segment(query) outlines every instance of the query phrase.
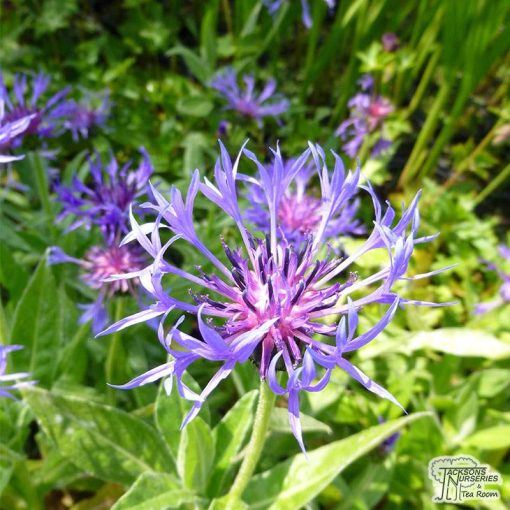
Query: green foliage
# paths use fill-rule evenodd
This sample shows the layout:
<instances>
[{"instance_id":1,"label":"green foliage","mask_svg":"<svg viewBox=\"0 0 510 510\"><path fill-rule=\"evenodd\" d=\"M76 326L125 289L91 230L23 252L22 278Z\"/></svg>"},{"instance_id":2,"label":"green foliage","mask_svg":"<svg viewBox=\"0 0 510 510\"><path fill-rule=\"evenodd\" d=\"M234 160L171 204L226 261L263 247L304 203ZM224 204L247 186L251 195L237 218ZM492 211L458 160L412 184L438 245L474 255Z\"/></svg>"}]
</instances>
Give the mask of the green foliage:
<instances>
[{"instance_id":1,"label":"green foliage","mask_svg":"<svg viewBox=\"0 0 510 510\"><path fill-rule=\"evenodd\" d=\"M154 429L141 420L117 409L94 403L82 398L51 393L38 388L26 393L25 399L38 419L41 426L61 454L81 469L103 480L112 481L124 484L130 484L141 474L148 471L157 471L168 472L172 470L173 463L164 442Z\"/></svg>"}]
</instances>

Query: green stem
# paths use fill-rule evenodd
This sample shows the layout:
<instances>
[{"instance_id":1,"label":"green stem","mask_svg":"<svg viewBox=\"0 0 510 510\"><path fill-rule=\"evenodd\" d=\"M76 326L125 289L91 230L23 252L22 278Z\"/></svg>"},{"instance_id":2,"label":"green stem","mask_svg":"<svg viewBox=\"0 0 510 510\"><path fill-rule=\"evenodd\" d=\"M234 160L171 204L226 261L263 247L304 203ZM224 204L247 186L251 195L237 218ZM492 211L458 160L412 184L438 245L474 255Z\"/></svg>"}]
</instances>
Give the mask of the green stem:
<instances>
[{"instance_id":1,"label":"green stem","mask_svg":"<svg viewBox=\"0 0 510 510\"><path fill-rule=\"evenodd\" d=\"M49 231L53 240L55 238L55 231L53 219L53 213L49 196L48 181L46 171L43 164L42 159L38 154L33 152L28 154L27 160L29 160L31 168L33 169L36 183L36 186L41 204L44 212Z\"/></svg>"},{"instance_id":2,"label":"green stem","mask_svg":"<svg viewBox=\"0 0 510 510\"><path fill-rule=\"evenodd\" d=\"M503 122L500 118L494 125L481 141L469 155L460 163L455 171L443 185L442 188L447 189L456 182L462 173L466 170L472 165L476 158L485 148L489 144L493 138L496 132L503 123Z\"/></svg>"},{"instance_id":3,"label":"green stem","mask_svg":"<svg viewBox=\"0 0 510 510\"><path fill-rule=\"evenodd\" d=\"M410 116L412 112L414 112L420 103L427 89L433 74L437 66L439 59L440 55L440 51L438 47L433 53L429 61L411 101L410 105L406 111L406 117Z\"/></svg>"},{"instance_id":4,"label":"green stem","mask_svg":"<svg viewBox=\"0 0 510 510\"><path fill-rule=\"evenodd\" d=\"M419 173L420 167L416 164L417 160L423 160L423 152L429 140L432 136L436 128L444 104L448 98L450 93L451 85L449 81L445 81L441 87L427 118L420 133L407 163L399 179L398 186L402 188L406 187L414 176Z\"/></svg>"},{"instance_id":5,"label":"green stem","mask_svg":"<svg viewBox=\"0 0 510 510\"><path fill-rule=\"evenodd\" d=\"M106 381L110 383L114 382L116 378L117 367L119 366L119 362L122 362L121 357L122 347L121 338L121 334L118 330L112 336L107 355L105 370L106 377ZM124 299L121 297L117 297L115 309L115 322L119 321L123 315L123 307ZM108 400L112 405L115 404L116 398L116 390L108 386Z\"/></svg>"},{"instance_id":6,"label":"green stem","mask_svg":"<svg viewBox=\"0 0 510 510\"><path fill-rule=\"evenodd\" d=\"M435 139L431 149L428 154L426 160L418 173L418 177L420 181L430 173L435 167L444 148L454 134L455 127L458 120L462 114L464 106L469 97L470 89L464 89L457 93L456 100L444 122L441 130Z\"/></svg>"},{"instance_id":7,"label":"green stem","mask_svg":"<svg viewBox=\"0 0 510 510\"><path fill-rule=\"evenodd\" d=\"M222 8L224 12L225 22L229 33L234 39L234 35L232 19L232 12L230 6L230 1L228 0L222 0Z\"/></svg>"},{"instance_id":8,"label":"green stem","mask_svg":"<svg viewBox=\"0 0 510 510\"><path fill-rule=\"evenodd\" d=\"M478 205L501 184L510 176L510 164L508 164L500 173L497 177L492 180L477 196L474 201L475 206Z\"/></svg>"},{"instance_id":9,"label":"green stem","mask_svg":"<svg viewBox=\"0 0 510 510\"><path fill-rule=\"evenodd\" d=\"M272 410L276 397L264 380L261 380L259 391L259 399L254 421L252 433L243 461L229 493L225 509L228 510L236 510L239 506L239 502L253 474L261 454L263 448Z\"/></svg>"}]
</instances>

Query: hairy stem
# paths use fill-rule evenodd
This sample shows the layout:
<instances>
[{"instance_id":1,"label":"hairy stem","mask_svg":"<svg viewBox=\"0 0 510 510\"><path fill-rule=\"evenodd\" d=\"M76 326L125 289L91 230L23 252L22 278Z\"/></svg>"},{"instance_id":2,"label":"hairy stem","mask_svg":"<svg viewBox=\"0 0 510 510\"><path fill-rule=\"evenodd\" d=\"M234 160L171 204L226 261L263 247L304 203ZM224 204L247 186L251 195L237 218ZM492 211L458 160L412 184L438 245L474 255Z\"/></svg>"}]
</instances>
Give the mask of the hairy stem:
<instances>
[{"instance_id":1,"label":"hairy stem","mask_svg":"<svg viewBox=\"0 0 510 510\"><path fill-rule=\"evenodd\" d=\"M228 501L226 505L226 510L234 510L239 507L238 504L253 474L261 454L263 448L272 410L276 396L269 388L265 381L261 380L259 391L259 398L251 437L246 450L246 454L228 495Z\"/></svg>"}]
</instances>

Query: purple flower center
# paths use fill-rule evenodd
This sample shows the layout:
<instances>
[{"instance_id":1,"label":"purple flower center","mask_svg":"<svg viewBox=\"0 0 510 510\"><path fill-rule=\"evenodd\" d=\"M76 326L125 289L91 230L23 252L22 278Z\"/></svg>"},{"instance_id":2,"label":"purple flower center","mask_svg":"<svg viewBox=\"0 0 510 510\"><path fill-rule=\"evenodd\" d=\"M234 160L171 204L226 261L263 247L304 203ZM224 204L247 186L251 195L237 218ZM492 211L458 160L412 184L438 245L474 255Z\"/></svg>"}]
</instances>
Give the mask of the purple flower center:
<instances>
[{"instance_id":1,"label":"purple flower center","mask_svg":"<svg viewBox=\"0 0 510 510\"><path fill-rule=\"evenodd\" d=\"M233 251L224 244L224 250L232 265L231 276L235 283L228 290L229 301L215 301L208 296L192 294L198 305L203 303L228 317L227 321L218 329L221 335L228 338L228 342L232 342L241 335L257 328L273 319L277 319L268 332L261 340L259 348L254 352L254 360L260 367L261 376L266 377L271 360L276 352L282 352L285 363L296 367L301 361L306 347L314 345L313 335L317 333L327 335L334 335L337 325L314 322L314 313L334 307L338 300L340 293L356 280L356 275L352 273L344 284L335 283L323 288L319 288L318 282L332 271L340 264L341 260L336 258L313 262L313 239L310 235L307 240L297 247L282 241L278 246L277 262L271 251L269 240L252 239L252 257L255 262L254 266L242 256L240 250ZM218 279L201 274L208 287L225 295L225 288Z\"/></svg>"},{"instance_id":2,"label":"purple flower center","mask_svg":"<svg viewBox=\"0 0 510 510\"><path fill-rule=\"evenodd\" d=\"M368 122L370 131L374 130L380 126L384 120L392 110L392 107L390 103L382 97L379 96L372 100L368 108Z\"/></svg>"},{"instance_id":3,"label":"purple flower center","mask_svg":"<svg viewBox=\"0 0 510 510\"><path fill-rule=\"evenodd\" d=\"M91 248L87 253L84 261L83 266L86 271L82 278L86 284L93 288L102 288L106 286L108 296L117 293L133 292L139 280L117 280L109 282L103 281L107 278L116 275L140 270L147 264L142 250L137 246L118 246L114 245L106 248L96 246Z\"/></svg>"},{"instance_id":4,"label":"purple flower center","mask_svg":"<svg viewBox=\"0 0 510 510\"><path fill-rule=\"evenodd\" d=\"M293 195L286 195L282 198L278 212L278 219L285 229L291 232L299 232L302 234L307 234L312 232L316 229L320 222L321 200L312 196L306 195L300 196L295 194Z\"/></svg>"}]
</instances>

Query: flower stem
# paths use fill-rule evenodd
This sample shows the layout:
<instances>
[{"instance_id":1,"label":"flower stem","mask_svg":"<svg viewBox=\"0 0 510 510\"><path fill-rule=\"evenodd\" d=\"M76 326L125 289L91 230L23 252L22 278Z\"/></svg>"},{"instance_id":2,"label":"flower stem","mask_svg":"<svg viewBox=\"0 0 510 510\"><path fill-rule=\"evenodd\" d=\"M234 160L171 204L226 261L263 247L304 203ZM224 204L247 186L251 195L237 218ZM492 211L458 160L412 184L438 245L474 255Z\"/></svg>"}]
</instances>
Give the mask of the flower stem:
<instances>
[{"instance_id":1,"label":"flower stem","mask_svg":"<svg viewBox=\"0 0 510 510\"><path fill-rule=\"evenodd\" d=\"M105 370L106 377L106 381L110 383L116 382L116 376L117 368L122 361L121 358L122 347L121 342L121 334L118 330L112 336L107 354ZM124 299L118 296L115 305L115 322L119 321L123 316L123 305ZM108 400L111 405L115 404L116 396L116 391L114 388L108 387Z\"/></svg>"},{"instance_id":2,"label":"flower stem","mask_svg":"<svg viewBox=\"0 0 510 510\"><path fill-rule=\"evenodd\" d=\"M506 179L510 177L510 164L508 164L494 179L490 181L490 182L476 197L474 201L475 206L479 205L483 201L487 198L487 196L497 189Z\"/></svg>"},{"instance_id":3,"label":"flower stem","mask_svg":"<svg viewBox=\"0 0 510 510\"><path fill-rule=\"evenodd\" d=\"M451 83L446 81L442 85L430 109L427 117L413 148L406 165L399 178L398 186L400 189L405 188L412 182L414 177L419 173L421 163L424 161L424 157L427 152L426 148L430 139L434 134L442 112L443 107L449 96L451 88ZM415 181L415 187L419 187Z\"/></svg>"},{"instance_id":4,"label":"flower stem","mask_svg":"<svg viewBox=\"0 0 510 510\"><path fill-rule=\"evenodd\" d=\"M269 424L271 413L276 397L276 396L269 388L265 381L261 380L259 391L259 398L251 437L246 450L246 454L228 495L228 500L226 504L226 510L234 510L240 507L238 503L252 476L257 464L264 445L265 439Z\"/></svg>"}]
</instances>

